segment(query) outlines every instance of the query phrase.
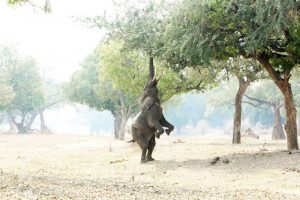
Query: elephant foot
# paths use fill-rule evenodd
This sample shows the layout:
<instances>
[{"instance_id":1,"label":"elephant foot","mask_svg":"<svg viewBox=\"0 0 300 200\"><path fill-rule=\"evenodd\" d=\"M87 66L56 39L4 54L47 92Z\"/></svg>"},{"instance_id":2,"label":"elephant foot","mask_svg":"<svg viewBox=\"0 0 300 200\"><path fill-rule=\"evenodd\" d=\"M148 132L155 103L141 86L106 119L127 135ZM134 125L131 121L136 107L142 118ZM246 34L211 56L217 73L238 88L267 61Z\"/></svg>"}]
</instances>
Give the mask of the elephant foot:
<instances>
[{"instance_id":1,"label":"elephant foot","mask_svg":"<svg viewBox=\"0 0 300 200\"><path fill-rule=\"evenodd\" d=\"M142 158L141 163L147 163L148 160L144 159L143 160Z\"/></svg>"},{"instance_id":2,"label":"elephant foot","mask_svg":"<svg viewBox=\"0 0 300 200\"><path fill-rule=\"evenodd\" d=\"M148 160L146 161L155 161L155 159L151 157L146 159Z\"/></svg>"},{"instance_id":3,"label":"elephant foot","mask_svg":"<svg viewBox=\"0 0 300 200\"><path fill-rule=\"evenodd\" d=\"M166 129L165 131L167 135L171 135L170 134L172 130L173 129Z\"/></svg>"},{"instance_id":4,"label":"elephant foot","mask_svg":"<svg viewBox=\"0 0 300 200\"><path fill-rule=\"evenodd\" d=\"M161 134L163 133L157 132L155 134L155 137L159 139Z\"/></svg>"}]
</instances>

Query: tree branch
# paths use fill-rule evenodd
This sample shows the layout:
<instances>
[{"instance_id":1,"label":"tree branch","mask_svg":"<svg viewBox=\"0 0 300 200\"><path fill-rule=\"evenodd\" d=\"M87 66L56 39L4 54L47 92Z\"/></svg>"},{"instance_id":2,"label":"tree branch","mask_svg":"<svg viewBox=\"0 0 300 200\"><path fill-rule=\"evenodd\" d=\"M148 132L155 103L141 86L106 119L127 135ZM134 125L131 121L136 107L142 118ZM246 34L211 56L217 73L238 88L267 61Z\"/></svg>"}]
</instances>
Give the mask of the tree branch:
<instances>
[{"instance_id":1,"label":"tree branch","mask_svg":"<svg viewBox=\"0 0 300 200\"><path fill-rule=\"evenodd\" d=\"M255 104L249 101L242 101L242 103L245 103L250 105L254 107L258 107L264 104L262 103Z\"/></svg>"},{"instance_id":2,"label":"tree branch","mask_svg":"<svg viewBox=\"0 0 300 200\"><path fill-rule=\"evenodd\" d=\"M270 102L263 100L253 97L251 97L245 94L244 96L248 99L254 101L255 101L261 104L264 104L272 106L274 105Z\"/></svg>"}]
</instances>

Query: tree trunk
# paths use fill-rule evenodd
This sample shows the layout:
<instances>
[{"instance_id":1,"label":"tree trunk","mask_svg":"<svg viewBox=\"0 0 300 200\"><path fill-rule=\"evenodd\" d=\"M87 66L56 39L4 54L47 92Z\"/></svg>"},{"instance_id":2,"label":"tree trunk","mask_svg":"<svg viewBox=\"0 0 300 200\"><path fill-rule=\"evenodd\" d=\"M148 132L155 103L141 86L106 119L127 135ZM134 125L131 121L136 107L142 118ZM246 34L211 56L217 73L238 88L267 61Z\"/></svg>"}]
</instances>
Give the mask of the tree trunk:
<instances>
[{"instance_id":1,"label":"tree trunk","mask_svg":"<svg viewBox=\"0 0 300 200\"><path fill-rule=\"evenodd\" d=\"M32 111L31 114L30 119L29 117L29 121L28 119L25 126L27 129L31 129L31 127L33 123L36 118L36 117L38 114L38 112L36 111Z\"/></svg>"},{"instance_id":2,"label":"tree trunk","mask_svg":"<svg viewBox=\"0 0 300 200\"><path fill-rule=\"evenodd\" d=\"M282 140L286 139L284 131L282 125L281 120L281 118L280 109L282 107L276 104L273 106L274 114L274 123L272 135L272 140Z\"/></svg>"},{"instance_id":3,"label":"tree trunk","mask_svg":"<svg viewBox=\"0 0 300 200\"><path fill-rule=\"evenodd\" d=\"M300 130L300 118L298 116L297 121L297 130L299 130ZM300 135L299 131L297 131L298 135L299 137Z\"/></svg>"},{"instance_id":4,"label":"tree trunk","mask_svg":"<svg viewBox=\"0 0 300 200\"><path fill-rule=\"evenodd\" d=\"M115 117L114 115L114 133L115 139L119 139L119 135L121 120L119 113L116 113Z\"/></svg>"},{"instance_id":5,"label":"tree trunk","mask_svg":"<svg viewBox=\"0 0 300 200\"><path fill-rule=\"evenodd\" d=\"M126 115L125 115L121 117L121 120L119 132L119 138L120 140L124 140L125 136L125 131L126 125L128 118L127 119Z\"/></svg>"},{"instance_id":6,"label":"tree trunk","mask_svg":"<svg viewBox=\"0 0 300 200\"><path fill-rule=\"evenodd\" d=\"M239 84L239 88L235 98L235 109L233 127L233 138L232 143L235 144L240 144L241 142L241 124L242 106L242 99L244 94L246 90L250 84L250 81L247 77L247 80L244 79L244 77L239 77L238 75Z\"/></svg>"},{"instance_id":7,"label":"tree trunk","mask_svg":"<svg viewBox=\"0 0 300 200\"><path fill-rule=\"evenodd\" d=\"M40 119L40 131L43 133L51 133L51 130L46 126L44 116L44 109L39 109Z\"/></svg>"},{"instance_id":8,"label":"tree trunk","mask_svg":"<svg viewBox=\"0 0 300 200\"><path fill-rule=\"evenodd\" d=\"M279 74L273 67L269 61L269 59L267 55L262 54L257 57L258 60L267 71L270 76L278 88L279 88L282 93L284 97L285 106L286 114L286 120L285 129L287 138L287 142L288 150L297 150L299 149L298 145L297 130L297 123L296 121L297 111L294 103L292 90L291 88L291 84L289 83L289 79L291 75L289 70L284 71L282 74Z\"/></svg>"},{"instance_id":9,"label":"tree trunk","mask_svg":"<svg viewBox=\"0 0 300 200\"><path fill-rule=\"evenodd\" d=\"M17 128L13 120L11 115L9 114L7 114L7 116L10 127L9 131L13 133L17 132Z\"/></svg>"},{"instance_id":10,"label":"tree trunk","mask_svg":"<svg viewBox=\"0 0 300 200\"><path fill-rule=\"evenodd\" d=\"M293 96L290 83L287 81L285 81L284 83L285 87L284 85L282 92L283 92L285 102L286 118L285 130L287 135L287 142L288 150L297 150L299 149L298 145L297 130L297 121L296 123L297 117L297 111L294 103Z\"/></svg>"}]
</instances>

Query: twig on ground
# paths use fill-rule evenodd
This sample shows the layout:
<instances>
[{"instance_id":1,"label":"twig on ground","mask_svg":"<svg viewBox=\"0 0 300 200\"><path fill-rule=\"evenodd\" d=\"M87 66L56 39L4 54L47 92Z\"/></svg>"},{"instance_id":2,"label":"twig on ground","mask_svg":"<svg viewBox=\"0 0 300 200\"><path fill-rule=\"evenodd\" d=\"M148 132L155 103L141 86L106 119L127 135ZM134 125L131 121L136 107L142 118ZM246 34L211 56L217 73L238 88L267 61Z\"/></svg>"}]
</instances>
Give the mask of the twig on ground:
<instances>
[{"instance_id":1,"label":"twig on ground","mask_svg":"<svg viewBox=\"0 0 300 200\"><path fill-rule=\"evenodd\" d=\"M37 171L35 172L38 173L42 171L42 172L46 172L45 171L44 169L40 169Z\"/></svg>"},{"instance_id":2,"label":"twig on ground","mask_svg":"<svg viewBox=\"0 0 300 200\"><path fill-rule=\"evenodd\" d=\"M182 140L180 139L176 139L178 140L173 141L173 143L186 143Z\"/></svg>"},{"instance_id":3,"label":"twig on ground","mask_svg":"<svg viewBox=\"0 0 300 200\"><path fill-rule=\"evenodd\" d=\"M125 159L120 160L110 161L109 164L111 164L123 162L128 161Z\"/></svg>"}]
</instances>

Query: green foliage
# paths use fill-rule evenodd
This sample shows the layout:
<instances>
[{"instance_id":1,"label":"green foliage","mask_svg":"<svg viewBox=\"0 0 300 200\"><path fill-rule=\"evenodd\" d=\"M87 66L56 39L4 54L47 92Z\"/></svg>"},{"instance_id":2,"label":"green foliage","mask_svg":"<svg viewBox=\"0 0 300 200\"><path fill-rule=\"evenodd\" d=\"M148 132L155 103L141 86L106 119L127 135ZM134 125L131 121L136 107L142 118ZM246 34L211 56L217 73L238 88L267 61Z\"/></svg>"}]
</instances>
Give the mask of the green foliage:
<instances>
[{"instance_id":1,"label":"green foliage","mask_svg":"<svg viewBox=\"0 0 300 200\"><path fill-rule=\"evenodd\" d=\"M3 46L0 51L1 65L1 77L0 77L2 89L3 101L1 106L3 111L4 110L11 112L20 112L24 113L29 112L43 104L44 100L43 92L41 88L41 81L37 66L34 60L30 57L22 58L17 52L13 46Z\"/></svg>"},{"instance_id":2,"label":"green foliage","mask_svg":"<svg viewBox=\"0 0 300 200\"><path fill-rule=\"evenodd\" d=\"M99 80L99 54L95 51L85 59L81 64L81 69L73 74L71 80L63 86L64 93L69 100L83 104L87 105L92 108L99 110L108 110L114 113L115 111L115 96L116 96L115 92L111 90L111 84L107 82Z\"/></svg>"},{"instance_id":3,"label":"green foliage","mask_svg":"<svg viewBox=\"0 0 300 200\"><path fill-rule=\"evenodd\" d=\"M165 1L143 1L131 0L127 1L121 1L117 4L115 4L115 12L118 13L116 17L108 16L97 16L92 18L82 19L83 21L98 27L102 29L107 29L109 37L108 40L121 40L124 42L123 47L129 51L133 50L137 50L145 52L149 56L155 56L159 55L160 51L160 43L159 39L164 30L163 21L164 16L167 9L165 9L171 5Z\"/></svg>"},{"instance_id":4,"label":"green foliage","mask_svg":"<svg viewBox=\"0 0 300 200\"><path fill-rule=\"evenodd\" d=\"M15 97L15 94L12 87L8 85L0 85L0 92L1 90L0 97L0 110L2 111L6 109L10 104Z\"/></svg>"},{"instance_id":5,"label":"green foliage","mask_svg":"<svg viewBox=\"0 0 300 200\"><path fill-rule=\"evenodd\" d=\"M100 79L106 80L112 83L113 88L120 91L125 94L128 100L128 105L135 103L136 101L142 93L143 89L147 82L149 74L148 69L149 62L144 51L132 50L133 51L124 50L123 45L124 45L123 41L117 40L112 40L102 44L100 48L101 65L100 66ZM158 86L162 103L166 101L176 94L182 93L193 90L200 90L205 88L205 82L211 81L211 75L209 71L199 71L193 68L187 68L178 72L174 71L172 68L164 67L165 63L158 59L155 61L156 71L156 77L160 78ZM203 78L199 81L199 77Z\"/></svg>"},{"instance_id":6,"label":"green foliage","mask_svg":"<svg viewBox=\"0 0 300 200\"><path fill-rule=\"evenodd\" d=\"M43 104L44 100L43 92L41 86L41 81L36 64L32 58L26 58L28 59L21 60L14 68L10 70L9 75L9 81L12 88L16 95L14 99L8 109L12 111L17 110L25 113L33 110Z\"/></svg>"},{"instance_id":7,"label":"green foliage","mask_svg":"<svg viewBox=\"0 0 300 200\"><path fill-rule=\"evenodd\" d=\"M21 5L28 4L34 7L36 7L42 10L46 13L52 12L51 11L51 9L50 0L45 0L43 4L42 5L38 5L38 4L29 0L7 0L7 4L10 5L17 5L15 4Z\"/></svg>"},{"instance_id":8,"label":"green foliage","mask_svg":"<svg viewBox=\"0 0 300 200\"><path fill-rule=\"evenodd\" d=\"M173 54L181 58L194 65L208 63L213 59L222 60L242 55L252 57L260 53L265 53L269 55L273 58L282 59L280 64L275 65L279 71L281 66L289 71L299 60L299 54L295 54L299 51L299 34L294 34L299 32L299 1L292 1L280 0L272 1L232 0L220 0L204 1L184 0L172 14L169 20L165 35L166 47L166 51L169 57ZM288 58L280 56L281 53L288 54ZM294 65L288 64L293 63Z\"/></svg>"}]
</instances>

